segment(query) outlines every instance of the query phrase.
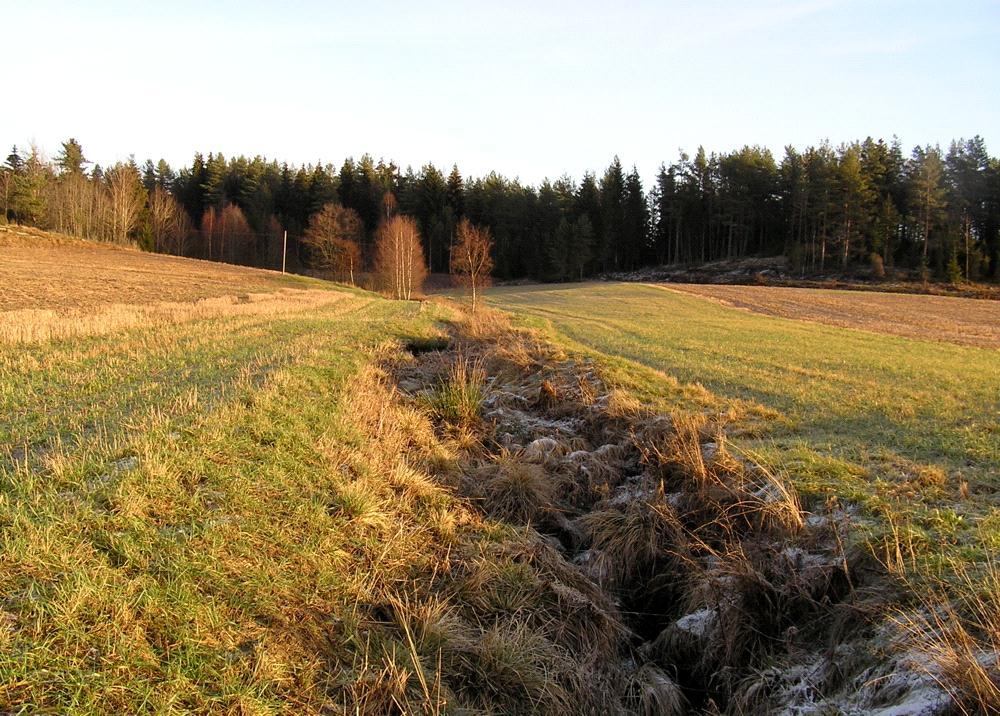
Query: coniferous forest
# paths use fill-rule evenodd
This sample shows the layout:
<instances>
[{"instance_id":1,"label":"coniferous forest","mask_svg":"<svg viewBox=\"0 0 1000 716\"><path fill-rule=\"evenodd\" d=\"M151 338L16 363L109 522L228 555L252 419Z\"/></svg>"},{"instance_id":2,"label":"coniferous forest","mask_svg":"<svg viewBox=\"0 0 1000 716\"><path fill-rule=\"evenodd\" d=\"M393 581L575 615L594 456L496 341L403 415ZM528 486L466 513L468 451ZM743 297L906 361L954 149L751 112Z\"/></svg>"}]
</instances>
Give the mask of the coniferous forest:
<instances>
[{"instance_id":1,"label":"coniferous forest","mask_svg":"<svg viewBox=\"0 0 1000 716\"><path fill-rule=\"evenodd\" d=\"M789 146L779 159L765 148L747 146L725 154L697 152L660 167L653 186L644 186L638 172L615 158L605 170L576 179L566 176L533 187L493 172L481 177L464 177L457 165L445 170L428 163L417 171L366 155L341 163L294 166L269 159L196 154L188 166L174 168L164 161L126 162L104 167L89 162L77 140L66 140L51 161L38 149L12 149L0 173L0 218L85 238L138 245L148 250L270 268L280 268L282 237L287 230L290 267L297 271L315 267L305 236L311 217L331 202L355 211L364 229L358 233L361 261L371 261L375 229L388 213L402 213L416 220L430 272L446 273L459 222L464 218L490 229L495 240L494 275L501 279L571 280L668 263L698 263L751 256L785 255L792 270L805 274L834 273L861 267L877 274L894 267L953 282L1000 280L1000 160L989 155L983 138L953 141L947 149L927 145L905 152L898 141L867 139L834 147L825 143L799 150Z\"/></svg>"}]
</instances>

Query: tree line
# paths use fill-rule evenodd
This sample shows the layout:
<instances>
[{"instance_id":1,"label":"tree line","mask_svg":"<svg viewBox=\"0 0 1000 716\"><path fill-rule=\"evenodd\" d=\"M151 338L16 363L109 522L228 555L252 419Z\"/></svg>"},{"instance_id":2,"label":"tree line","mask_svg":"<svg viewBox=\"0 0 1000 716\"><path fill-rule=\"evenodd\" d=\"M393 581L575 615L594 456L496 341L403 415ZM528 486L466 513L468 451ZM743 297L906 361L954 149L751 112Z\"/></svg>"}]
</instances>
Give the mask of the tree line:
<instances>
[{"instance_id":1,"label":"tree line","mask_svg":"<svg viewBox=\"0 0 1000 716\"><path fill-rule=\"evenodd\" d=\"M652 187L645 188L636 169L627 170L616 157L601 174L588 172L578 181L566 176L534 186L495 173L467 179L455 165L447 173L430 163L415 171L367 155L335 165L319 163L297 166L257 157L194 154L191 164L175 170L164 160L139 164L133 159L106 167L89 164L78 141L66 140L52 161L35 147L23 152L14 147L0 171L0 217L87 238L120 243L134 242L148 250L271 268L279 267L283 234L288 233L291 266L296 269L336 264L340 272L345 249L350 277L375 265L380 227L395 215L411 220L428 271L441 274L451 269L462 220L490 232L492 274L501 279L572 280L609 272L631 271L654 264L703 262L757 255L786 255L793 270L809 274L866 268L878 275L893 267L949 280L1000 280L1000 160L989 155L982 138L953 141L946 151L936 146L916 147L906 155L898 140L867 139L834 147L826 142L801 150L788 146L779 162L768 149L748 146L728 153L697 152L661 166ZM310 224L344 219L322 214L329 206L350 209L349 246L322 247L309 240Z\"/></svg>"}]
</instances>

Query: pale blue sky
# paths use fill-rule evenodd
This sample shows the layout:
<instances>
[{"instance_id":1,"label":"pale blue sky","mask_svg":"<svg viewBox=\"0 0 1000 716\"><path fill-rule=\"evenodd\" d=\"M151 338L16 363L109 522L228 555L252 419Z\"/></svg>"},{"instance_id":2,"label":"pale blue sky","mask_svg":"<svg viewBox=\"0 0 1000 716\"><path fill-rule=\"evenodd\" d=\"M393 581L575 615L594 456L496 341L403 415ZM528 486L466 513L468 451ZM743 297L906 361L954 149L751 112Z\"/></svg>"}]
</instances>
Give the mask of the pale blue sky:
<instances>
[{"instance_id":1,"label":"pale blue sky","mask_svg":"<svg viewBox=\"0 0 1000 716\"><path fill-rule=\"evenodd\" d=\"M368 152L418 167L429 160L446 169L456 161L466 176L494 169L530 182L604 167L615 153L649 178L662 160L673 161L679 148L725 150L748 144L764 144L780 155L783 146L898 134L905 147L982 134L995 155L1000 145L1000 2L809 0L790 2L509 2L490 5L455 2L133 2L57 2L50 0L0 0L4 76L0 141L22 145L33 139L52 155L69 135L81 140L88 158L105 164L133 153L139 159L164 157L174 165L189 163L194 150L265 156L293 162L333 161Z\"/></svg>"}]
</instances>

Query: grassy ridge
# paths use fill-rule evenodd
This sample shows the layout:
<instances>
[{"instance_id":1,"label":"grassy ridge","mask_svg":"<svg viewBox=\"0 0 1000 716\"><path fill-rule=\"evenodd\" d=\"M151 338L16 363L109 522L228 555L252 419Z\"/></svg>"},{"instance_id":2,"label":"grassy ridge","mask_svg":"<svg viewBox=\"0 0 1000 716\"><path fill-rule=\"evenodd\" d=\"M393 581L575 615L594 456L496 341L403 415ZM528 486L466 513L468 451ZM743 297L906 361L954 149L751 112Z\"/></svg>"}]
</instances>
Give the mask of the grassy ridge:
<instances>
[{"instance_id":1,"label":"grassy ridge","mask_svg":"<svg viewBox=\"0 0 1000 716\"><path fill-rule=\"evenodd\" d=\"M741 445L789 472L807 495L835 495L864 504L870 511L908 520L912 539L929 548L941 541L981 553L1000 545L1000 511L993 498L1000 486L1000 362L996 351L909 339L752 314L701 299L634 284L590 284L578 286L498 288L488 294L491 304L523 314L531 324L547 326L559 341L599 356L616 377L664 409L680 406L729 410L751 434L760 430L764 417L765 439L743 439Z\"/></svg>"}]
</instances>

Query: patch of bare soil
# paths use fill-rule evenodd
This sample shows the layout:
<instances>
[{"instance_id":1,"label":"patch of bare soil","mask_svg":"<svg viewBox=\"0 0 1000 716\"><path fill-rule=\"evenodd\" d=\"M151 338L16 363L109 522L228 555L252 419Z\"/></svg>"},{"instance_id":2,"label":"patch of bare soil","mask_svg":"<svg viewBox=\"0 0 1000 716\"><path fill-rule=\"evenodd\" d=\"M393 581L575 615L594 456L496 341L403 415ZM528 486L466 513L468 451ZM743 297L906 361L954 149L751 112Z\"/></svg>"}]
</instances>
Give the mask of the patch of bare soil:
<instances>
[{"instance_id":1,"label":"patch of bare soil","mask_svg":"<svg viewBox=\"0 0 1000 716\"><path fill-rule=\"evenodd\" d=\"M768 286L748 286L670 283L658 287L704 297L732 306L771 316L812 321L829 325L867 330L912 338L941 341L987 348L1000 348L1000 306L997 302L957 297Z\"/></svg>"},{"instance_id":2,"label":"patch of bare soil","mask_svg":"<svg viewBox=\"0 0 1000 716\"><path fill-rule=\"evenodd\" d=\"M57 241L30 234L24 236L5 226L0 233L0 311L27 309L42 309L60 312L120 304L138 305L163 301L187 302L242 293L273 291L282 285L273 273L261 270L162 255L74 240Z\"/></svg>"},{"instance_id":3,"label":"patch of bare soil","mask_svg":"<svg viewBox=\"0 0 1000 716\"><path fill-rule=\"evenodd\" d=\"M850 511L835 504L802 506L790 484L730 450L721 417L656 415L604 383L592 364L573 361L531 335L487 317L458 328L451 346L413 349L413 358L394 368L403 395L437 412L441 432L467 447L458 468L440 472L439 479L465 497L487 517L518 528L509 545L489 554L457 556L448 588L453 595L482 595L486 584L491 608L523 614L526 633L556 684L554 700L535 703L533 708L544 713L871 713L946 713L952 701L933 679L914 670L891 646L894 636L884 627L885 601L892 593L882 569L863 551L844 550ZM443 642L440 659L458 663L467 642ZM479 403L473 416L455 408L471 397ZM463 694L462 683L448 685Z\"/></svg>"}]
</instances>

